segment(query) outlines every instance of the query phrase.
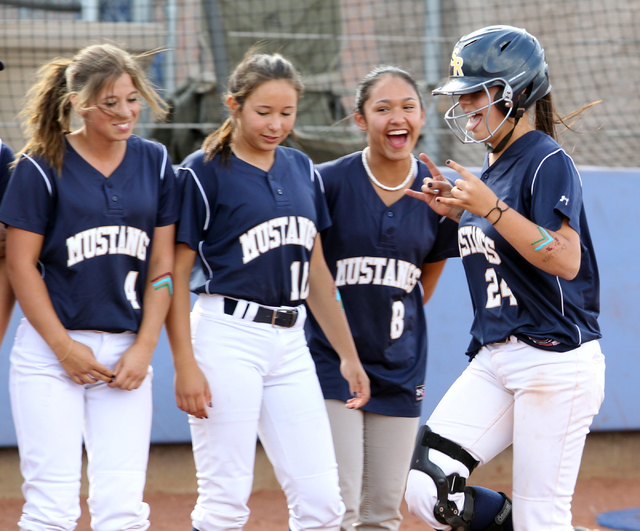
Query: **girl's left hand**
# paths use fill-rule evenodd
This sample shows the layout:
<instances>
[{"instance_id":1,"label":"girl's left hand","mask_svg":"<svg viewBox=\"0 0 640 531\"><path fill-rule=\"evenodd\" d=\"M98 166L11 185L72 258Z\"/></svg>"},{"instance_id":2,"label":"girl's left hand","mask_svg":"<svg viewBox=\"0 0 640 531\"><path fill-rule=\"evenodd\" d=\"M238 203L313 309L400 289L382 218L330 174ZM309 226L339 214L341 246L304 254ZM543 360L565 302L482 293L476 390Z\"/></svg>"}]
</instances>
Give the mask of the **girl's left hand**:
<instances>
[{"instance_id":1,"label":"girl's left hand","mask_svg":"<svg viewBox=\"0 0 640 531\"><path fill-rule=\"evenodd\" d=\"M496 206L497 196L486 184L467 169L452 160L448 160L446 164L457 172L462 178L455 180L455 185L451 190L451 197L438 197L436 201L446 205L461 207L473 214L484 217Z\"/></svg>"},{"instance_id":2,"label":"girl's left hand","mask_svg":"<svg viewBox=\"0 0 640 531\"><path fill-rule=\"evenodd\" d=\"M357 409L365 405L368 401L370 397L370 381L359 359L353 360L342 360L340 369L342 376L349 382L349 389L352 396L346 403L346 407L350 409Z\"/></svg>"},{"instance_id":3,"label":"girl's left hand","mask_svg":"<svg viewBox=\"0 0 640 531\"><path fill-rule=\"evenodd\" d=\"M118 388L124 390L132 390L136 389L140 386L147 375L150 362L153 351L149 352L148 349L136 343L135 343L125 351L116 365L114 371L115 376L108 385L112 388Z\"/></svg>"}]
</instances>

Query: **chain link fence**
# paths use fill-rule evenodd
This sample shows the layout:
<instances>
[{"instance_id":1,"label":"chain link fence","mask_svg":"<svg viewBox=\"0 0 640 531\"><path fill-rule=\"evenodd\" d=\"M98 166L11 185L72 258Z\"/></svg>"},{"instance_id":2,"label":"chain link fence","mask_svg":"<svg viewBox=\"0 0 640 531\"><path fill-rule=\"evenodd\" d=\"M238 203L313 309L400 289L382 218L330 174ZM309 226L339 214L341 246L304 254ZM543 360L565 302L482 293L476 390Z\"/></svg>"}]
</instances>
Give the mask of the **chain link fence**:
<instances>
[{"instance_id":1,"label":"chain link fence","mask_svg":"<svg viewBox=\"0 0 640 531\"><path fill-rule=\"evenodd\" d=\"M441 117L450 104L447 98L433 98L429 92L446 78L452 47L462 35L491 24L508 24L523 27L538 37L547 54L555 102L562 115L593 101L603 100L574 125L576 132L563 132L561 142L580 165L640 167L640 151L637 147L640 75L640 0L527 0L220 0L0 0L0 56L7 68L0 75L0 137L16 150L24 144L18 117L23 97L38 66L56 56L71 56L80 48L96 42L114 42L133 52L161 49L147 65L150 75L174 109L168 122L156 125L143 116L136 132L167 144L175 163L198 147L201 141L226 115L222 102L227 76L248 50L282 53L294 62L303 75L307 89L300 103L295 138L290 141L319 163L363 147L365 139L348 117L352 111L356 84L375 65L391 64L408 70L417 80L426 100L427 118L419 148L440 162L448 158L473 167L482 163L482 146L462 146L451 134Z\"/></svg>"}]
</instances>

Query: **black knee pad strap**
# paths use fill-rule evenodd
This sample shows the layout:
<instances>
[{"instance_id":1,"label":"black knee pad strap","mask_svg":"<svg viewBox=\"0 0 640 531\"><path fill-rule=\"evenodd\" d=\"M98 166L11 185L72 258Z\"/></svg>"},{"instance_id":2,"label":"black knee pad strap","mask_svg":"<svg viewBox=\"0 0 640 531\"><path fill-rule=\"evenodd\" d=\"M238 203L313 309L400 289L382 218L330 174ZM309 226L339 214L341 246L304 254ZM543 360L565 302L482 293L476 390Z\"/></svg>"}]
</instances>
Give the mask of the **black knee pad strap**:
<instances>
[{"instance_id":1,"label":"black knee pad strap","mask_svg":"<svg viewBox=\"0 0 640 531\"><path fill-rule=\"evenodd\" d=\"M504 498L504 502L503 506L494 519L491 525L484 530L486 531L503 531L508 523L511 519L512 507L512 502L510 498L506 496L503 492L498 492Z\"/></svg>"},{"instance_id":2,"label":"black knee pad strap","mask_svg":"<svg viewBox=\"0 0 640 531\"><path fill-rule=\"evenodd\" d=\"M475 490L466 486L466 479L456 473L446 476L440 467L429 460L429 449L435 449L461 462L471 471L477 466L478 462L467 452L454 442L434 434L427 425L423 425L418 433L417 442L412 458L410 468L423 472L432 478L435 484L437 492L437 501L434 510L434 516L439 522L452 527L454 531L468 531L470 523L474 516L474 506ZM450 493L460 493L464 493L464 503L462 511L458 510L456 505L448 499Z\"/></svg>"},{"instance_id":3,"label":"black knee pad strap","mask_svg":"<svg viewBox=\"0 0 640 531\"><path fill-rule=\"evenodd\" d=\"M433 432L426 424L420 428L418 439L418 444L420 444L441 452L455 460L461 462L469 471L470 475L476 467L479 462L474 458L463 448L458 444Z\"/></svg>"}]
</instances>

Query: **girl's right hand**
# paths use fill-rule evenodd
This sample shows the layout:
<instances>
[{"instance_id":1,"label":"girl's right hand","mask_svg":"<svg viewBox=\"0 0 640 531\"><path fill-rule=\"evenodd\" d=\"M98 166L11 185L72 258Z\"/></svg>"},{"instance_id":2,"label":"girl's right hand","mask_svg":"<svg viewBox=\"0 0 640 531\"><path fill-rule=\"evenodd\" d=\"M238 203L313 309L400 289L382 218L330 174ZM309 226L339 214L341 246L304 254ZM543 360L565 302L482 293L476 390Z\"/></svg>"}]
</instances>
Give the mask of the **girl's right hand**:
<instances>
[{"instance_id":1,"label":"girl's right hand","mask_svg":"<svg viewBox=\"0 0 640 531\"><path fill-rule=\"evenodd\" d=\"M179 368L176 366L174 383L177 407L189 414L201 419L208 418L207 406L211 407L211 394L207 380L195 361Z\"/></svg>"},{"instance_id":2,"label":"girl's right hand","mask_svg":"<svg viewBox=\"0 0 640 531\"><path fill-rule=\"evenodd\" d=\"M84 344L71 339L69 345L65 352L56 353L61 365L74 382L80 385L88 384L92 384L99 380L107 382L111 382L115 373L97 361L91 348Z\"/></svg>"},{"instance_id":3,"label":"girl's right hand","mask_svg":"<svg viewBox=\"0 0 640 531\"><path fill-rule=\"evenodd\" d=\"M428 156L422 153L420 158L427 166L432 176L424 179L424 183L421 188L422 192L417 192L411 189L405 190L405 193L411 197L424 201L438 214L452 219L458 222L465 209L455 206L447 205L437 201L437 198L452 198L451 192L453 185L450 181L445 178L440 170L431 160Z\"/></svg>"},{"instance_id":4,"label":"girl's right hand","mask_svg":"<svg viewBox=\"0 0 640 531\"><path fill-rule=\"evenodd\" d=\"M356 409L360 408L366 404L370 398L371 394L370 389L370 380L359 359L348 359L341 361L340 371L343 377L348 381L350 393L352 397L346 403L347 409Z\"/></svg>"}]
</instances>

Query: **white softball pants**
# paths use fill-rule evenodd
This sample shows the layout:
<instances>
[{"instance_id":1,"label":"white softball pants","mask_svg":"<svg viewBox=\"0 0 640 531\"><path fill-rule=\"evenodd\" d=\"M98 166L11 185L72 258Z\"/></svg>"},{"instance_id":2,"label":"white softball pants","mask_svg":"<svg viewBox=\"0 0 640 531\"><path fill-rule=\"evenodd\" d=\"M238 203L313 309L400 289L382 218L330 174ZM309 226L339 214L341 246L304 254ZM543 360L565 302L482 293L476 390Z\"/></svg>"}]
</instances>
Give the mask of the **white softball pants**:
<instances>
[{"instance_id":1,"label":"white softball pants","mask_svg":"<svg viewBox=\"0 0 640 531\"><path fill-rule=\"evenodd\" d=\"M81 386L72 381L58 361L54 353L27 320L23 319L19 326L11 353L10 388L12 412L17 434L25 502L19 526L22 531L72 531L80 514L79 494L80 490L83 439L88 454L89 508L91 515L91 526L94 531L119 531L146 530L149 526L149 506L142 501L146 475L152 417L151 370L139 389L128 391L109 388L105 382ZM133 333L116 334L91 331L68 331L72 339L91 347L99 362L113 370L122 353L136 340Z\"/></svg>"},{"instance_id":2,"label":"white softball pants","mask_svg":"<svg viewBox=\"0 0 640 531\"><path fill-rule=\"evenodd\" d=\"M241 530L249 517L248 500L252 489L256 442L259 436L288 501L290 531L324 530L339 531L344 509L339 489L337 468L326 409L312 359L307 346L303 327L306 315L304 306L298 307L300 314L295 325L288 330L223 314L223 297L216 295L200 295L192 313L191 330L195 356L208 381L212 394L212 407L208 409L208 419L189 418L198 482L198 501L192 513L193 526L200 531Z\"/></svg>"},{"instance_id":3,"label":"white softball pants","mask_svg":"<svg viewBox=\"0 0 640 531\"><path fill-rule=\"evenodd\" d=\"M515 531L572 531L571 502L578 474L586 436L604 397L604 379L605 365L598 341L591 341L570 352L549 352L529 346L512 336L507 342L492 344L482 348L467 368L444 396L427 423L434 432L461 445L483 465L513 443L513 522ZM423 472L410 470L406 494L409 510L436 529L451 529L435 520L433 511L437 497L433 480ZM439 452L431 450L428 457L448 475L455 472L467 478L469 473L464 465ZM450 495L460 509L462 505L462 494Z\"/></svg>"}]
</instances>

